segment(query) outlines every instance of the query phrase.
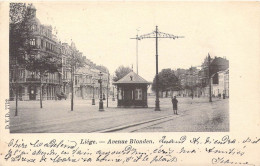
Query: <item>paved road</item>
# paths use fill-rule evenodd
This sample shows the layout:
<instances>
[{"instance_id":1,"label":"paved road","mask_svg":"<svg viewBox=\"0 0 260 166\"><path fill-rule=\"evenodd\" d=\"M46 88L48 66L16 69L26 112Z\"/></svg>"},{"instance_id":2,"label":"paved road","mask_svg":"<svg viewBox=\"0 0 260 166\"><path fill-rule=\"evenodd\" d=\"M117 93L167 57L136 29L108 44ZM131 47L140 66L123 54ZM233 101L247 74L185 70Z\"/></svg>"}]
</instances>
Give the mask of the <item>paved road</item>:
<instances>
[{"instance_id":1,"label":"paved road","mask_svg":"<svg viewBox=\"0 0 260 166\"><path fill-rule=\"evenodd\" d=\"M221 100L215 101L212 103L206 103L199 101L195 101L187 108L182 109L184 110L179 110L179 117L155 124L134 131L137 132L155 132L153 131L162 132L172 132L170 131L181 132L185 131L188 132L197 132L214 131L218 132L229 131L229 117L228 104L228 100Z\"/></svg>"},{"instance_id":2,"label":"paved road","mask_svg":"<svg viewBox=\"0 0 260 166\"><path fill-rule=\"evenodd\" d=\"M113 129L122 127L125 128L116 132L139 132L162 131L228 131L229 127L228 108L228 100L220 100L216 99L212 104L208 103L206 98L197 98L193 100L189 98L179 98L179 115L173 115L170 99L160 99L162 111L154 111L154 98L149 98L148 103L149 108L135 109L131 108L123 109L116 108L116 102L109 101L109 108L106 108L106 102L104 103L105 111L100 113L98 110L98 101L96 106L91 106L91 100L76 100L74 111L70 111L70 100L54 101L43 101L43 109L39 109L39 101L25 101L19 102L19 115L14 118L14 107L15 103L11 101L10 110L11 115L10 122L10 131L13 133L72 133L98 132L107 131ZM126 128L130 125L132 127ZM164 116L166 119L162 119ZM136 124L143 123L140 125Z\"/></svg>"}]
</instances>

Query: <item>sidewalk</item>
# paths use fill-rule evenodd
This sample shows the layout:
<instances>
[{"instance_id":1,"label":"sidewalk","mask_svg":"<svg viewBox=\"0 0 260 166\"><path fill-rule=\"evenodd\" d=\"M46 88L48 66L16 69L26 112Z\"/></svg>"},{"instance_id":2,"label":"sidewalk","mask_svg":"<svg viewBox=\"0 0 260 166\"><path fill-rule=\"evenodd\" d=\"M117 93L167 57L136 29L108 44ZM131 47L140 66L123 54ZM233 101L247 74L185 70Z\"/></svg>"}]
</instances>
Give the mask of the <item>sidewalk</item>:
<instances>
[{"instance_id":1,"label":"sidewalk","mask_svg":"<svg viewBox=\"0 0 260 166\"><path fill-rule=\"evenodd\" d=\"M10 131L13 133L37 133L41 132L62 133L62 132L67 133L74 132L72 133L85 132L93 132L113 128L124 125L127 125L161 117L164 117L173 114L170 98L166 98L160 99L161 109L163 111L154 111L154 98L149 98L148 103L149 108L116 108L116 101L113 102L112 99L109 99L109 108L106 107L106 100L103 100L105 112L98 112L98 102L96 99L96 105L91 105L91 100L74 100L74 111L70 111L70 100L52 101L43 101L43 108L39 109L39 101L23 101L19 102L19 107L18 116L14 117L14 107L15 103L11 101L10 120ZM182 110L182 115L189 109L196 106L198 104L208 103L207 99L199 98L195 98L192 100L188 98L178 98L179 102L179 109Z\"/></svg>"}]
</instances>

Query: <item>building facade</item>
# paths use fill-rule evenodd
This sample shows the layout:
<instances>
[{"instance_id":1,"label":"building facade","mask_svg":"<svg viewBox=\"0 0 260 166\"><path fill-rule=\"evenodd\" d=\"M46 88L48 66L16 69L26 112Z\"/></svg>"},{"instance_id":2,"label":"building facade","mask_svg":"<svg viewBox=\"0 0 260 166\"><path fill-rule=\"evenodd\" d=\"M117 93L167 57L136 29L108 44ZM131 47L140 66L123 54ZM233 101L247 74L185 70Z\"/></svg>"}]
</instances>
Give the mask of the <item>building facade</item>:
<instances>
[{"instance_id":1,"label":"building facade","mask_svg":"<svg viewBox=\"0 0 260 166\"><path fill-rule=\"evenodd\" d=\"M178 78L181 86L181 90L175 91L171 93L173 93L172 95L187 97L187 96L200 97L208 97L209 95L209 80L211 84L211 92L212 96L217 96L220 94L225 94L226 97L230 96L229 95L229 62L226 58L216 57L208 59L210 57L206 57L203 62L201 66L201 69L197 69L196 67L191 67L188 69L179 69L175 70L175 74Z\"/></svg>"},{"instance_id":2,"label":"building facade","mask_svg":"<svg viewBox=\"0 0 260 166\"><path fill-rule=\"evenodd\" d=\"M94 93L94 97L98 99L100 87L97 80L100 78L98 74L102 71L103 75L102 77L103 81L102 89L105 95L108 89L107 84L109 83L108 79L109 75L109 72L107 68L103 66L98 66L88 59L80 52L77 49L74 42L71 42L71 44L65 43L61 43L57 38L53 31L52 26L46 25L41 24L36 15L36 9L34 6L30 6L28 9L31 13L31 17L28 21L28 25L30 29L30 37L28 40L31 48L32 48L31 54L26 56L34 56L37 58L47 55L59 57L61 61L61 67L58 71L60 72L50 73L46 73L40 81L39 73L35 72L31 72L27 70L20 64L18 65L16 59L10 59L10 72L9 78L10 88L9 92L10 100L15 100L16 95L16 87L18 87L18 100L40 100L40 87L42 84L42 100L52 100L57 99L57 93L63 93L69 98L71 97L72 89L72 82L71 57L74 51L79 53L79 56L83 57L86 64L84 67L80 68L74 72L74 76L73 80L74 85L73 92L76 99L79 98L85 99L93 97L93 91Z\"/></svg>"},{"instance_id":3,"label":"building facade","mask_svg":"<svg viewBox=\"0 0 260 166\"><path fill-rule=\"evenodd\" d=\"M229 97L229 69L225 69L227 70L220 71L214 74L211 79L212 87L212 96L215 97L221 97L226 96L224 97Z\"/></svg>"},{"instance_id":4,"label":"building facade","mask_svg":"<svg viewBox=\"0 0 260 166\"><path fill-rule=\"evenodd\" d=\"M14 59L10 59L10 77L9 75L10 81L10 100L14 100L16 95L15 96L15 92L16 82L18 85L18 92L19 100L39 100L40 96L40 86L42 83L42 95L43 99L55 99L55 93L60 90L62 81L60 72L50 73L46 73L40 81L39 73L31 71L26 70L21 63L18 69L16 67L17 63ZM33 56L36 58L40 58L46 55L54 56L61 58L60 53L61 55L61 49L59 44L55 35L52 34L52 27L41 24L39 20L36 17L36 10L33 6L28 9L31 14L31 16L27 23L29 27L30 31L30 38L28 39L31 49L31 55L26 55L26 59L29 56ZM17 71L18 75L15 75ZM14 80L17 79L17 82Z\"/></svg>"}]
</instances>

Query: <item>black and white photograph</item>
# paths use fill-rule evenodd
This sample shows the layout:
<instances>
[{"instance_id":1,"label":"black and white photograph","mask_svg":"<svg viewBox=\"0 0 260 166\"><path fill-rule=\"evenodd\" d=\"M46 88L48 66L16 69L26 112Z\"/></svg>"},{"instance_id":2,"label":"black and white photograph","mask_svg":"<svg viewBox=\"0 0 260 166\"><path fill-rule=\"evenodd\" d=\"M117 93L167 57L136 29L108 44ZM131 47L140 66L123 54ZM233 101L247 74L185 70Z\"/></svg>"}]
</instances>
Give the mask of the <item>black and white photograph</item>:
<instances>
[{"instance_id":1,"label":"black and white photograph","mask_svg":"<svg viewBox=\"0 0 260 166\"><path fill-rule=\"evenodd\" d=\"M135 2L126 4L122 2L112 5L108 3L97 4L93 2L85 3L60 3L55 4L45 2L39 3L10 3L9 22L9 73L10 119L10 133L78 133L103 132L229 132L229 51L227 45L223 39L227 37L226 28L232 26L232 22L220 15L219 17L212 19L211 14L219 13L218 5L207 8L208 4L196 6L188 3L180 12L182 5L167 6L163 4L154 11L155 3L150 3L142 8L134 8ZM226 19L226 24L222 24L217 19ZM186 12L186 15L176 15L176 13ZM202 16L205 12L209 13Z\"/></svg>"},{"instance_id":2,"label":"black and white photograph","mask_svg":"<svg viewBox=\"0 0 260 166\"><path fill-rule=\"evenodd\" d=\"M11 165L86 165L167 166L179 165L184 166L239 166L260 166L260 102L260 18L260 3L256 1L194 1L121 1L100 1L96 0L68 1L51 0L47 1L0 1L0 76L0 166Z\"/></svg>"}]
</instances>

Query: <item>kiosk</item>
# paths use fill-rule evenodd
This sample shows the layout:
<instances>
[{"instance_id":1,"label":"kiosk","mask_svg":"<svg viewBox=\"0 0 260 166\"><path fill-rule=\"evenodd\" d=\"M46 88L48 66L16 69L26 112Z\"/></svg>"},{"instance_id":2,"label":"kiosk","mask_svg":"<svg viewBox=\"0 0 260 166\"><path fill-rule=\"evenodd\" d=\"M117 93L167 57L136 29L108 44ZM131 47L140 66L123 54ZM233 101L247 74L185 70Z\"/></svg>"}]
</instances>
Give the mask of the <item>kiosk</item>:
<instances>
[{"instance_id":1,"label":"kiosk","mask_svg":"<svg viewBox=\"0 0 260 166\"><path fill-rule=\"evenodd\" d=\"M146 108L148 107L147 100L147 89L148 87L151 83L147 81L132 71L121 79L116 82L112 83L117 86L117 98L118 104L117 102L117 107L141 107Z\"/></svg>"}]
</instances>

